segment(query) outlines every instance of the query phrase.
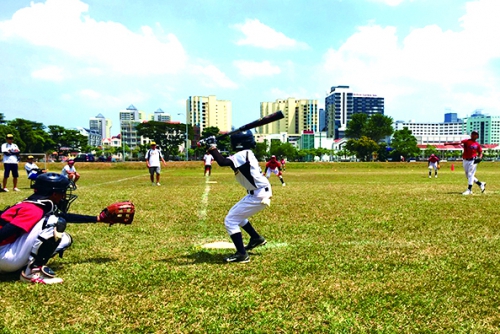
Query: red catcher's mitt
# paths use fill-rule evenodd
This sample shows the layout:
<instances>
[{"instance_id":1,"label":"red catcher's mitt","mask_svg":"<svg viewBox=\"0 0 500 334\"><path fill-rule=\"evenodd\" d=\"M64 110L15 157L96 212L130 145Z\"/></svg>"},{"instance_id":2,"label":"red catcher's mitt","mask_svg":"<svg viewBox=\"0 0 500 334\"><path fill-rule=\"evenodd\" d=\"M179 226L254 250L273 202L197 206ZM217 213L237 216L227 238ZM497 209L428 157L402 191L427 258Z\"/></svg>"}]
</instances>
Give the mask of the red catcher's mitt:
<instances>
[{"instance_id":1,"label":"red catcher's mitt","mask_svg":"<svg viewBox=\"0 0 500 334\"><path fill-rule=\"evenodd\" d=\"M135 212L135 207L133 203L129 201L120 202L114 203L108 206L102 210L99 216L99 221L108 223L111 225L118 223L121 224L132 224Z\"/></svg>"}]
</instances>

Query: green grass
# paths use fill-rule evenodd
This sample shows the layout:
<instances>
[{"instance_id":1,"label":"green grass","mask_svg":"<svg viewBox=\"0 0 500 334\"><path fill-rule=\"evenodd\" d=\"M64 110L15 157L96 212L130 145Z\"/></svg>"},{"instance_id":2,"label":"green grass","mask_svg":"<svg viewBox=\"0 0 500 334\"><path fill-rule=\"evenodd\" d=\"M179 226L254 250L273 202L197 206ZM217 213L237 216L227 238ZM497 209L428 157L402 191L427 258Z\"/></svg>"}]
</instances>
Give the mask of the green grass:
<instances>
[{"instance_id":1,"label":"green grass","mask_svg":"<svg viewBox=\"0 0 500 334\"><path fill-rule=\"evenodd\" d=\"M129 199L135 203L137 212L133 226L108 226L101 224L70 224L67 230L75 241L62 259L51 260L49 264L65 282L56 286L29 285L19 282L16 275L0 275L0 333L231 333L500 333L500 234L499 211L500 188L496 183L500 176L498 163L481 163L476 176L488 183L485 195L474 185L474 196L461 196L467 184L460 163L455 163L455 171L450 170L450 163L443 163L439 178L428 179L426 165L422 163L288 163L284 176L287 186L282 188L275 176L270 177L274 194L271 207L251 218L258 231L268 239L268 245L253 250L249 264L223 264L222 259L233 251L201 248L205 242L230 241L223 225L224 214L246 193L235 181L231 170L214 167L210 180L218 183L206 183L200 163L171 163L163 170L161 187L151 187L144 164L79 164L81 177L78 198L70 212L94 215L111 202ZM21 178L22 193L0 193L0 207L16 202L29 194L28 183ZM203 195L208 192L208 202L203 202ZM50 169L57 170L62 166L54 164Z\"/></svg>"}]
</instances>

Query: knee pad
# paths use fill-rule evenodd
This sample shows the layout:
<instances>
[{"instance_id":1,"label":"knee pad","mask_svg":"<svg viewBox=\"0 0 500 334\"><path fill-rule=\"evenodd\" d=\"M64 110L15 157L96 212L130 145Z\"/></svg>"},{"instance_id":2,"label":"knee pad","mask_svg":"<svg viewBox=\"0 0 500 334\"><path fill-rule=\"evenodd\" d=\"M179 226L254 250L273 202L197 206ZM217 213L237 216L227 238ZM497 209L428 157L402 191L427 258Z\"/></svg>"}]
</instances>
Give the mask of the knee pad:
<instances>
[{"instance_id":1,"label":"knee pad","mask_svg":"<svg viewBox=\"0 0 500 334\"><path fill-rule=\"evenodd\" d=\"M66 221L63 219L54 215L51 215L44 218L42 229L33 245L30 255L32 264L35 266L43 266L48 262L50 258L54 256L63 238L68 233L64 233L66 226ZM66 249L68 246L63 249Z\"/></svg>"}]
</instances>

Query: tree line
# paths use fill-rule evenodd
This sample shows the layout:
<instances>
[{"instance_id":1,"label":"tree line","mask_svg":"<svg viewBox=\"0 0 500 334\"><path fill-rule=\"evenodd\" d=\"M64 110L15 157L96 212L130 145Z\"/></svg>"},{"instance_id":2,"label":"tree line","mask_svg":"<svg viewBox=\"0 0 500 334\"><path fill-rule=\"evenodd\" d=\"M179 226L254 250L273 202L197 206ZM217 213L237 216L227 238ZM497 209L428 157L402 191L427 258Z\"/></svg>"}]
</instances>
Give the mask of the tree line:
<instances>
[{"instance_id":1,"label":"tree line","mask_svg":"<svg viewBox=\"0 0 500 334\"><path fill-rule=\"evenodd\" d=\"M311 157L327 155L341 157L355 156L362 161L378 160L383 161L389 159L398 160L402 156L408 158L420 155L420 150L417 146L417 140L408 129L394 131L392 125L393 121L391 117L379 114L371 116L359 113L353 115L351 120L347 125L345 135L349 138L345 146L341 150L335 151L323 148L297 150L291 143L283 143L277 139L270 142L258 143L255 152L258 159L262 160L274 155L294 161L311 160ZM68 129L58 125L52 125L46 126L41 123L19 118L8 120L0 112L0 135L4 138L9 132L15 136L15 142L23 153L43 153L63 155L76 152L89 152L96 151L97 155L111 155L123 151L139 158L144 155L148 148L148 144L136 146L133 150L127 146L117 148L111 147L89 147L87 137L72 129ZM157 143L168 159L182 158L179 149L186 141L186 135L189 141L194 139L194 131L191 125L151 121L138 124L136 128L139 136L144 136ZM205 152L204 148L193 145L188 148L188 154L192 159L201 158ZM226 155L232 154L229 136L218 142L218 148ZM212 135L217 136L221 134L218 127L206 127L201 135L202 139ZM386 139L393 136L389 146Z\"/></svg>"}]
</instances>

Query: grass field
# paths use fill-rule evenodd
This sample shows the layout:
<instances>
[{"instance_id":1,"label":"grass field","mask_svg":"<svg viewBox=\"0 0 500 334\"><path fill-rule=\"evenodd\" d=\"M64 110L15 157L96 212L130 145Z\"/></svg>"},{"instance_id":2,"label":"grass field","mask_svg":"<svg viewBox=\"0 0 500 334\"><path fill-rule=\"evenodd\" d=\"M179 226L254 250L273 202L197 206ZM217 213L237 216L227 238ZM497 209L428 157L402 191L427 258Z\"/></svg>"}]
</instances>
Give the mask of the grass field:
<instances>
[{"instance_id":1,"label":"grass field","mask_svg":"<svg viewBox=\"0 0 500 334\"><path fill-rule=\"evenodd\" d=\"M483 195L475 184L473 196L461 196L467 184L460 163L451 172L450 163L443 163L439 178L428 179L425 163L288 163L284 176L287 186L282 188L275 176L270 177L274 194L271 207L253 217L252 224L268 239L268 245L254 250L248 264L223 264L222 259L234 250L202 248L205 243L230 240L223 225L224 214L246 193L235 181L230 169L214 168L211 179L203 178L202 162L194 163L169 163L163 170L161 187L151 187L144 164L76 164L82 176L77 200L71 207L72 213L95 214L112 202L129 199L135 203L137 211L133 226L108 226L101 224L70 224L67 230L75 241L62 259L53 259L49 264L65 282L56 286L29 285L19 282L17 274L0 275L0 333L376 333L500 333L500 280L499 163L485 162L478 167L477 177L488 184ZM21 177L22 193L0 193L0 207L14 203L31 194L26 180ZM63 166L53 164L49 169L58 170Z\"/></svg>"}]
</instances>

